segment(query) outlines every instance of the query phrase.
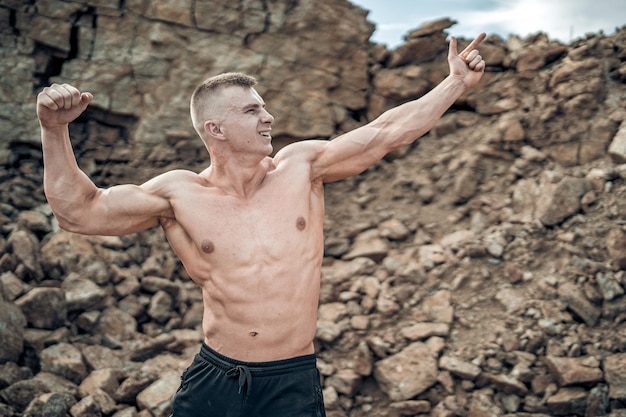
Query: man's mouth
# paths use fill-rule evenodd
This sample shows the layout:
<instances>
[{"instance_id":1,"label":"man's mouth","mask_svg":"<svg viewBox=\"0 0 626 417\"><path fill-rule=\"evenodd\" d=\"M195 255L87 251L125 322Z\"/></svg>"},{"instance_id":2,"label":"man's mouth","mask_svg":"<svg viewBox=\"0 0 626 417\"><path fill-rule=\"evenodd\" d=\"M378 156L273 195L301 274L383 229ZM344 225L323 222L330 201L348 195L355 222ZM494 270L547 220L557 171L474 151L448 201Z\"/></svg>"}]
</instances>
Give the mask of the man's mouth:
<instances>
[{"instance_id":1,"label":"man's mouth","mask_svg":"<svg viewBox=\"0 0 626 417\"><path fill-rule=\"evenodd\" d=\"M269 131L263 131L258 133L260 134L260 135L266 138L271 138L271 135Z\"/></svg>"}]
</instances>

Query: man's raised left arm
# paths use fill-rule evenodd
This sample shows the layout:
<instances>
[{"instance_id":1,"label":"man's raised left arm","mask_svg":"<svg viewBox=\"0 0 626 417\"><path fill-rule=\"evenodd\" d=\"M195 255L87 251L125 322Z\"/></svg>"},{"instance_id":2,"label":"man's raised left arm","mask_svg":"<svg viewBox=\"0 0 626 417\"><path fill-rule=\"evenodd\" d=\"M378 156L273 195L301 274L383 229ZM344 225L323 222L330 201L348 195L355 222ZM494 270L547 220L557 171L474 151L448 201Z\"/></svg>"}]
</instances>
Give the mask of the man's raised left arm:
<instances>
[{"instance_id":1,"label":"man's raised left arm","mask_svg":"<svg viewBox=\"0 0 626 417\"><path fill-rule=\"evenodd\" d=\"M485 69L485 63L477 48L486 36L483 32L458 54L456 38L451 37L448 54L449 74L441 83L419 99L402 104L385 112L370 123L342 135L317 147L317 151L312 160L312 179L320 178L325 182L340 180L360 173L392 151L413 142L429 131L441 117L465 91L475 86L481 79Z\"/></svg>"}]
</instances>

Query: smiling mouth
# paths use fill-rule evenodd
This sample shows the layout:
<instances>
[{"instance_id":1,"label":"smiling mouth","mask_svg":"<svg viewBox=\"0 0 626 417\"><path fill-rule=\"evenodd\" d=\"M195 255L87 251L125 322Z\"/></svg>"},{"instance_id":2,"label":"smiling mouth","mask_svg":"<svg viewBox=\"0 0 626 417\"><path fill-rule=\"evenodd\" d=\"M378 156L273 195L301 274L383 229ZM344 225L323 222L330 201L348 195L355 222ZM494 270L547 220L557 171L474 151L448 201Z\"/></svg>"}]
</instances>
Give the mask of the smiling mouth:
<instances>
[{"instance_id":1,"label":"smiling mouth","mask_svg":"<svg viewBox=\"0 0 626 417\"><path fill-rule=\"evenodd\" d=\"M270 132L259 132L260 135L266 138L271 138L271 136Z\"/></svg>"}]
</instances>

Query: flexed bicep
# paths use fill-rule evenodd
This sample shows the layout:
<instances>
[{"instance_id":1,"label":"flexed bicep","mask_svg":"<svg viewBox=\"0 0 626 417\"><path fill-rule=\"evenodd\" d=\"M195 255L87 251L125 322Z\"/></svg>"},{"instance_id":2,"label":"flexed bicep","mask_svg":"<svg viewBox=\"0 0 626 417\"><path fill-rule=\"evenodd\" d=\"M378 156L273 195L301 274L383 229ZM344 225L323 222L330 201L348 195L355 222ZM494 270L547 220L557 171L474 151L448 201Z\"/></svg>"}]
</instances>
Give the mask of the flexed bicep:
<instances>
[{"instance_id":1,"label":"flexed bicep","mask_svg":"<svg viewBox=\"0 0 626 417\"><path fill-rule=\"evenodd\" d=\"M61 228L81 234L122 235L144 230L157 225L160 217L172 212L166 191L176 189L181 174L161 175L141 185L121 185L106 189L98 188L85 172L80 169L74 155L70 139L68 124L74 120L83 112L93 99L92 93L80 91L70 84L54 84L41 90L37 97L37 114L40 122L44 165L44 192L52 210Z\"/></svg>"},{"instance_id":2,"label":"flexed bicep","mask_svg":"<svg viewBox=\"0 0 626 417\"><path fill-rule=\"evenodd\" d=\"M58 207L54 212L61 228L78 233L95 235L114 235L119 236L138 232L158 225L160 217L170 215L172 210L168 200L153 189L149 184L141 186L126 184L103 189L99 188L89 195L84 196L84 201L50 202L52 207Z\"/></svg>"}]
</instances>

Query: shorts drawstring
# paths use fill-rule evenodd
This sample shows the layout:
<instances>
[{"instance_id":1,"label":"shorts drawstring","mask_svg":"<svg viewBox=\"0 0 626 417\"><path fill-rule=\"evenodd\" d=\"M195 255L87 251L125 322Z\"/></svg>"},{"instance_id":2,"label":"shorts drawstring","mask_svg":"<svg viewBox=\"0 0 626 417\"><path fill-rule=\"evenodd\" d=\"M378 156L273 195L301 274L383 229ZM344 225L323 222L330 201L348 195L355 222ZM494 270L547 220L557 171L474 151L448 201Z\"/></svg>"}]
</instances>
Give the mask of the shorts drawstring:
<instances>
[{"instance_id":1,"label":"shorts drawstring","mask_svg":"<svg viewBox=\"0 0 626 417\"><path fill-rule=\"evenodd\" d=\"M238 378L239 394L247 396L251 395L252 378L282 375L300 370L307 370L316 369L316 358L314 354L305 355L287 359L263 362L245 362L229 358L215 351L203 342L198 357L217 367L223 374L226 378Z\"/></svg>"},{"instance_id":2,"label":"shorts drawstring","mask_svg":"<svg viewBox=\"0 0 626 417\"><path fill-rule=\"evenodd\" d=\"M226 372L226 376L231 377L238 377L239 390L238 393L241 394L243 389L245 394L249 393L251 390L252 377L250 369L247 366L238 364Z\"/></svg>"}]
</instances>

